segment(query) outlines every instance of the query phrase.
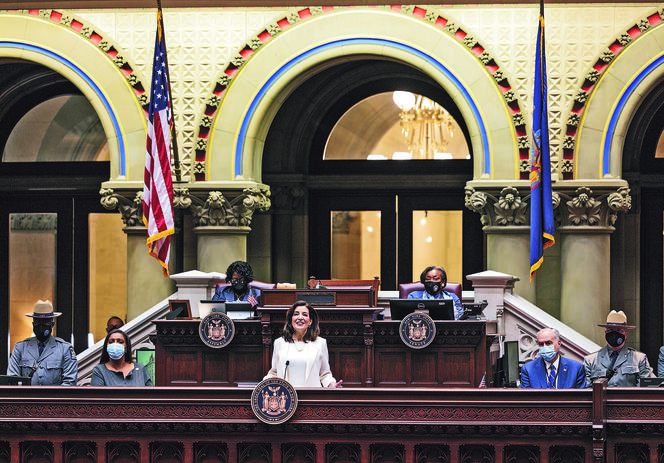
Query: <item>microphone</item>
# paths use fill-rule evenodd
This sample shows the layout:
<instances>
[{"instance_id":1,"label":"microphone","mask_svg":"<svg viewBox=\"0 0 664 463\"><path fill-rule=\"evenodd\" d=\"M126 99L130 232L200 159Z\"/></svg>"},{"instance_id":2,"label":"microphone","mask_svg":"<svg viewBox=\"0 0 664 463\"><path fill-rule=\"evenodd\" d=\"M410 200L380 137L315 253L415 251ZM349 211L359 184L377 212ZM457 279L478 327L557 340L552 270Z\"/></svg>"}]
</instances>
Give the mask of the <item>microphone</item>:
<instances>
[{"instance_id":1,"label":"microphone","mask_svg":"<svg viewBox=\"0 0 664 463\"><path fill-rule=\"evenodd\" d=\"M284 375L284 379L287 379L287 371L290 363L289 360L286 360L285 365Z\"/></svg>"}]
</instances>

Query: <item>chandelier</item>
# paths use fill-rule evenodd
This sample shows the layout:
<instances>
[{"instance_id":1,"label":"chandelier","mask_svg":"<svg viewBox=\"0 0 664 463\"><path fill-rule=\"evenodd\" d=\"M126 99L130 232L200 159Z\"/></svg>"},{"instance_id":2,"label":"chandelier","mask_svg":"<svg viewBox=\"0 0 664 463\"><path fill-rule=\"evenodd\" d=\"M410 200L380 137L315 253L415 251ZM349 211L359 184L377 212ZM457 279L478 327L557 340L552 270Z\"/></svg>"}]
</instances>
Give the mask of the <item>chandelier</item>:
<instances>
[{"instance_id":1,"label":"chandelier","mask_svg":"<svg viewBox=\"0 0 664 463\"><path fill-rule=\"evenodd\" d=\"M401 132L405 136L412 159L444 159L452 157L445 151L453 136L454 119L444 108L428 98L403 91L395 91L393 95L393 101L400 108L399 112Z\"/></svg>"}]
</instances>

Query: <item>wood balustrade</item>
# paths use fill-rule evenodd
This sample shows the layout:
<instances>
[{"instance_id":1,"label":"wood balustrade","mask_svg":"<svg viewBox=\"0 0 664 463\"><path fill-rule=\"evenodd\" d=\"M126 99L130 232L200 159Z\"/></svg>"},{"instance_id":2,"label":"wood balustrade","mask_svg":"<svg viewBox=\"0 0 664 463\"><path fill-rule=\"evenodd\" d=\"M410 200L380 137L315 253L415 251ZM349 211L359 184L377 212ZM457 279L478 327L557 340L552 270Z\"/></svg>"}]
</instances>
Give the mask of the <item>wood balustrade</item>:
<instances>
[{"instance_id":1,"label":"wood balustrade","mask_svg":"<svg viewBox=\"0 0 664 463\"><path fill-rule=\"evenodd\" d=\"M606 462L661 462L664 457L664 390L656 388L608 388L597 382L592 389L572 390L346 388L338 390L298 389L299 405L292 419L281 425L267 425L255 418L250 405L251 389L237 388L166 387L144 388L60 387L0 387L0 462L133 462L137 463L180 462L266 462L432 462L465 463L520 462L539 463Z\"/></svg>"}]
</instances>

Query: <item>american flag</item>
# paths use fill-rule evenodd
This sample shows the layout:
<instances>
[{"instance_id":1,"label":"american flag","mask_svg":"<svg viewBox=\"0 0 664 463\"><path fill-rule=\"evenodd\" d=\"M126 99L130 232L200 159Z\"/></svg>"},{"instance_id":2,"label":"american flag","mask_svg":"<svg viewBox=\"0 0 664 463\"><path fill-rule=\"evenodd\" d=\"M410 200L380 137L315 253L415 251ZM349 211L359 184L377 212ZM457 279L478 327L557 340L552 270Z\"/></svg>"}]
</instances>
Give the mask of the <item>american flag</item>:
<instances>
[{"instance_id":1,"label":"american flag","mask_svg":"<svg viewBox=\"0 0 664 463\"><path fill-rule=\"evenodd\" d=\"M147 243L150 255L156 258L163 268L164 276L168 278L169 272L168 268L170 252L171 236L174 232L173 201L173 191L170 162L171 144L172 109L168 79L166 52L161 9L158 8L156 40L154 54L148 124L148 129L143 198L143 220L148 231Z\"/></svg>"},{"instance_id":2,"label":"american flag","mask_svg":"<svg viewBox=\"0 0 664 463\"><path fill-rule=\"evenodd\" d=\"M487 388L486 381L486 375L484 375L479 384L478 388Z\"/></svg>"},{"instance_id":3,"label":"american flag","mask_svg":"<svg viewBox=\"0 0 664 463\"><path fill-rule=\"evenodd\" d=\"M257 298L252 294L250 294L247 299L247 302L249 302L253 308L259 305Z\"/></svg>"}]
</instances>

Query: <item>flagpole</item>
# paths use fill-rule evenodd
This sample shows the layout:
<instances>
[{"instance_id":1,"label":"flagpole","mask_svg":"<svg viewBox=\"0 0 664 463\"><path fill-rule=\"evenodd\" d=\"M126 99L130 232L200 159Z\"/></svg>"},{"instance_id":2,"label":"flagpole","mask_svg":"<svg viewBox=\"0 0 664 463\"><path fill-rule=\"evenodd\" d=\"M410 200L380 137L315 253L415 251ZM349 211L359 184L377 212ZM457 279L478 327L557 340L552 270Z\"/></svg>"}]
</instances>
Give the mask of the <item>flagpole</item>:
<instances>
[{"instance_id":1,"label":"flagpole","mask_svg":"<svg viewBox=\"0 0 664 463\"><path fill-rule=\"evenodd\" d=\"M172 115L171 136L172 147L173 155L174 171L177 182L181 182L181 172L177 139L175 125L176 125L173 107L172 98L169 101L170 110ZM165 32L163 21L163 16L161 6L161 0L157 0L157 4L158 10L157 14L158 18L158 26L159 32L163 37L164 47L166 51ZM167 81L169 95L172 95L171 84L167 53L165 53L164 56Z\"/></svg>"}]
</instances>

